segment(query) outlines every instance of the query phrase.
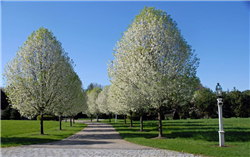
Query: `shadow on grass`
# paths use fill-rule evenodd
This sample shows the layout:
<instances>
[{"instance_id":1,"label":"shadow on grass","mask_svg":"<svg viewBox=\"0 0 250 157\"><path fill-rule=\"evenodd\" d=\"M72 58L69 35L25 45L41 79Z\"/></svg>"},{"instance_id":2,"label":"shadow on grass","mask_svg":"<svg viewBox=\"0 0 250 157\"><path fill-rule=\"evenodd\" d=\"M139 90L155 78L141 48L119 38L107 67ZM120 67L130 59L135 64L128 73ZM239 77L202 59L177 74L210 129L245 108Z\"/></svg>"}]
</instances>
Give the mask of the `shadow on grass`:
<instances>
[{"instance_id":1,"label":"shadow on grass","mask_svg":"<svg viewBox=\"0 0 250 157\"><path fill-rule=\"evenodd\" d=\"M50 138L46 139L48 138L32 138L16 137L1 137L1 147L9 146L13 145L12 146L25 145L36 144L41 143L45 143L57 141L59 140L48 139Z\"/></svg>"},{"instance_id":2,"label":"shadow on grass","mask_svg":"<svg viewBox=\"0 0 250 157\"><path fill-rule=\"evenodd\" d=\"M163 129L163 136L170 138L188 138L198 140L202 140L214 142L217 142L219 138L218 130L218 126L214 127L210 127L206 124L205 127L198 126L194 126L192 125L188 127L184 127L187 125L179 125L179 127L177 128L168 128L168 126L164 126ZM139 128L139 125L137 125L133 128L128 128L129 125L120 125L114 124L115 129L118 131L123 138L146 138L148 139L153 138L158 136L158 127L154 125L154 127L151 126L147 124L144 128L145 132L138 132ZM224 129L225 133L225 140L229 142L245 142L250 141L250 130L246 128L233 128L231 127L227 129Z\"/></svg>"},{"instance_id":3,"label":"shadow on grass","mask_svg":"<svg viewBox=\"0 0 250 157\"><path fill-rule=\"evenodd\" d=\"M217 131L195 131L197 132L189 131L183 131L181 132L163 133L163 136L169 138L189 138L197 140L202 140L214 142L218 141L219 137L219 135ZM228 131L226 132L225 133L225 141L232 142L245 142L250 141L250 132L242 132L232 131ZM142 132L144 133L138 132L134 132L130 133L126 132L122 133L121 131L120 135L124 138L149 138L147 139L153 138L158 136L158 133L154 132Z\"/></svg>"}]
</instances>

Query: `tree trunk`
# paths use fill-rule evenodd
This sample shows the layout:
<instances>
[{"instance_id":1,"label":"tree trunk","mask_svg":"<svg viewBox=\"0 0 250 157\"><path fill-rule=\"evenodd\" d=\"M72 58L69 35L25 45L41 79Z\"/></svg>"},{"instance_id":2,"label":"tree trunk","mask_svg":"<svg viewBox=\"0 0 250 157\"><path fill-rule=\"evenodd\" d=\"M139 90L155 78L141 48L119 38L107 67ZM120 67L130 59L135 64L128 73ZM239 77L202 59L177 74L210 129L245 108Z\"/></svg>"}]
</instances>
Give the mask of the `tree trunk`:
<instances>
[{"instance_id":1,"label":"tree trunk","mask_svg":"<svg viewBox=\"0 0 250 157\"><path fill-rule=\"evenodd\" d=\"M67 116L65 116L65 122L67 122Z\"/></svg>"},{"instance_id":2,"label":"tree trunk","mask_svg":"<svg viewBox=\"0 0 250 157\"><path fill-rule=\"evenodd\" d=\"M72 125L72 117L70 115L70 128Z\"/></svg>"},{"instance_id":3,"label":"tree trunk","mask_svg":"<svg viewBox=\"0 0 250 157\"><path fill-rule=\"evenodd\" d=\"M40 117L40 134L43 135L44 134L43 127L43 114L41 112Z\"/></svg>"},{"instance_id":4,"label":"tree trunk","mask_svg":"<svg viewBox=\"0 0 250 157\"><path fill-rule=\"evenodd\" d=\"M109 113L109 122L111 122L111 113Z\"/></svg>"},{"instance_id":5,"label":"tree trunk","mask_svg":"<svg viewBox=\"0 0 250 157\"><path fill-rule=\"evenodd\" d=\"M134 112L130 111L130 127L133 127L133 123L132 118L133 120L132 113Z\"/></svg>"},{"instance_id":6,"label":"tree trunk","mask_svg":"<svg viewBox=\"0 0 250 157\"><path fill-rule=\"evenodd\" d=\"M124 124L126 124L126 115L124 115Z\"/></svg>"},{"instance_id":7,"label":"tree trunk","mask_svg":"<svg viewBox=\"0 0 250 157\"><path fill-rule=\"evenodd\" d=\"M97 114L97 118L96 116L97 120L97 123L99 121L98 116Z\"/></svg>"},{"instance_id":8,"label":"tree trunk","mask_svg":"<svg viewBox=\"0 0 250 157\"><path fill-rule=\"evenodd\" d=\"M161 116L162 114L161 107L159 107L158 112L158 116L159 124L158 122L159 136L157 137L161 138L159 137L163 137L162 132L162 121Z\"/></svg>"},{"instance_id":9,"label":"tree trunk","mask_svg":"<svg viewBox=\"0 0 250 157\"><path fill-rule=\"evenodd\" d=\"M91 123L92 121L92 113L91 115Z\"/></svg>"},{"instance_id":10,"label":"tree trunk","mask_svg":"<svg viewBox=\"0 0 250 157\"><path fill-rule=\"evenodd\" d=\"M141 109L140 114L140 130L142 133L143 129L143 111Z\"/></svg>"},{"instance_id":11,"label":"tree trunk","mask_svg":"<svg viewBox=\"0 0 250 157\"><path fill-rule=\"evenodd\" d=\"M60 114L59 119L59 130L62 130L61 126L62 116Z\"/></svg>"}]
</instances>

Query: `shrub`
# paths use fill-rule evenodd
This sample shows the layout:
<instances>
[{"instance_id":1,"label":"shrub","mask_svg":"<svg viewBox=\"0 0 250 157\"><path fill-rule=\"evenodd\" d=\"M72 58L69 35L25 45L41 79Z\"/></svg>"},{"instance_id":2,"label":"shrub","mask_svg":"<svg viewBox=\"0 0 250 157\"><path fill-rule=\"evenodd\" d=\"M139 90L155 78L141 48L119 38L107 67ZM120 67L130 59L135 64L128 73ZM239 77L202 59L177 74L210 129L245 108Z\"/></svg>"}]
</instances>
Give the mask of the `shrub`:
<instances>
[{"instance_id":1,"label":"shrub","mask_svg":"<svg viewBox=\"0 0 250 157\"><path fill-rule=\"evenodd\" d=\"M50 120L57 121L60 119L56 116L48 115L43 115L43 120ZM37 117L38 122L39 121L40 121L41 118L39 114Z\"/></svg>"}]
</instances>

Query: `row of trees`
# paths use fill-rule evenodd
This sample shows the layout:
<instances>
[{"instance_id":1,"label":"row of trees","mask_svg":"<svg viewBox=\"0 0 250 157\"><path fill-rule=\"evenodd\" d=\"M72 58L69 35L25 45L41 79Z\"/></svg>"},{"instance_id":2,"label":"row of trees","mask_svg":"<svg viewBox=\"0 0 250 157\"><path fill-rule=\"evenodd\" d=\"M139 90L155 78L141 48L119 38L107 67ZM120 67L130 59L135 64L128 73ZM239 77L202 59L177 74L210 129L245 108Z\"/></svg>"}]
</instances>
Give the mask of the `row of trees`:
<instances>
[{"instance_id":1,"label":"row of trees","mask_svg":"<svg viewBox=\"0 0 250 157\"><path fill-rule=\"evenodd\" d=\"M90 115L97 115L102 112L108 114L112 112L116 114L132 115L132 113L136 111L140 113L141 131L143 131L143 122L142 115L150 109L156 110L158 114L159 124L159 138L163 137L162 130L161 118L166 107L173 105L179 105L191 99L196 87L197 87L198 79L196 76L196 71L199 61L194 52L181 35L176 23L170 17L166 12L149 7L150 8L145 7L135 19L124 33L120 41L118 41L113 54L115 59L108 64L108 74L112 84L102 90L97 87L91 90L87 91L87 104L88 108L86 112Z\"/></svg>"},{"instance_id":2,"label":"row of trees","mask_svg":"<svg viewBox=\"0 0 250 157\"><path fill-rule=\"evenodd\" d=\"M17 109L21 115L31 118L37 115L41 116L41 134L44 134L43 129L43 114L53 114L59 116L60 128L61 130L61 118L63 115L74 116L81 112L91 116L96 115L98 121L98 116L102 113L109 115L112 113L123 115L130 115L131 127L133 126L132 121L133 111L140 115L141 131L143 131L143 114L150 112L157 112L159 123L159 138L163 138L161 121L165 111L173 109L183 117L191 110L191 115L201 117L205 115L212 116L216 113L215 109L216 99L214 94L210 89L204 88L197 90L197 87L201 86L199 80L196 76L196 70L199 64L199 60L196 56L194 52L181 35L176 23L166 12L149 7L145 7L135 19L124 33L114 49L114 60L108 63L108 74L112 85L103 87L96 84L91 84L85 92L82 87L82 82L74 70L74 64L51 31L47 29L41 28L29 36L27 41L20 47L15 56L5 67L4 78L6 86L5 90L12 108ZM232 103L228 114L239 116L245 115L242 110L250 111L245 104L247 103L249 94L242 93L239 99L240 93L236 90L226 94L224 104Z\"/></svg>"},{"instance_id":3,"label":"row of trees","mask_svg":"<svg viewBox=\"0 0 250 157\"><path fill-rule=\"evenodd\" d=\"M44 135L43 126L43 114L53 114L60 117L60 130L61 128L61 115L75 116L79 111L84 110L86 99L86 95L82 87L82 82L74 70L74 64L68 55L64 50L61 43L56 38L51 31L42 27L35 31L29 36L27 41L19 49L13 59L7 63L4 70L5 90L12 108L17 109L21 115L30 118L40 114L41 119L40 124L40 133Z\"/></svg>"}]
</instances>

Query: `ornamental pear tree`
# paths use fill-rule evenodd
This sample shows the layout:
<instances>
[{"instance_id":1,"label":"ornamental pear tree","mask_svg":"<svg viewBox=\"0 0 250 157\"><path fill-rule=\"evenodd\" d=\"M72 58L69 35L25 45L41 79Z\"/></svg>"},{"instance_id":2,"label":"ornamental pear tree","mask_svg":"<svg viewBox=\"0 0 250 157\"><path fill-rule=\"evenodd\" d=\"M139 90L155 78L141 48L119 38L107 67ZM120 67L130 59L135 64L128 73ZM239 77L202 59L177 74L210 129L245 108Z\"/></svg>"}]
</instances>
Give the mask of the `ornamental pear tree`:
<instances>
[{"instance_id":1,"label":"ornamental pear tree","mask_svg":"<svg viewBox=\"0 0 250 157\"><path fill-rule=\"evenodd\" d=\"M59 130L63 130L61 128L61 120L63 115L67 114L71 114L71 112L69 113L73 107L71 106L76 105L81 105L76 110L77 114L78 113L85 109L84 108L86 105L86 96L84 91L82 88L82 83L80 79L73 69L73 67L72 66L68 66L67 70L65 71L64 84L61 88L61 94L58 99L58 101L54 106L53 105L51 110L55 115L59 116Z\"/></svg>"},{"instance_id":2,"label":"ornamental pear tree","mask_svg":"<svg viewBox=\"0 0 250 157\"><path fill-rule=\"evenodd\" d=\"M109 92L107 100L108 107L110 111L111 112L117 114L126 114L128 113L130 109L128 108L129 107L121 103L119 103L118 95L117 95L118 93L116 92L117 90L116 86L113 84L111 84L109 88Z\"/></svg>"},{"instance_id":3,"label":"ornamental pear tree","mask_svg":"<svg viewBox=\"0 0 250 157\"><path fill-rule=\"evenodd\" d=\"M195 88L197 86L196 71L198 67L199 61L194 52L181 35L176 23L166 12L160 10L156 10L152 7L145 7L135 18L133 22L123 34L121 39L117 43L113 54L115 59L108 64L108 73L112 84L123 84L137 90L140 96L145 97L141 100L147 100L144 102L149 102L150 106L156 109L158 113L159 125L159 138L163 138L161 119L164 107L169 106L173 104L187 99L191 99Z\"/></svg>"},{"instance_id":4,"label":"ornamental pear tree","mask_svg":"<svg viewBox=\"0 0 250 157\"><path fill-rule=\"evenodd\" d=\"M28 39L18 50L15 56L6 65L4 70L5 90L13 108L17 109L21 115L31 118L37 115L41 115L40 128L40 133L44 135L43 126L43 115L48 112L49 108L58 102L58 98L61 94L61 88L64 84L64 78L65 74L64 72L69 64L65 58L68 58L67 54L62 47L61 44L53 34L52 32L42 27L36 31L32 32Z\"/></svg>"},{"instance_id":5,"label":"ornamental pear tree","mask_svg":"<svg viewBox=\"0 0 250 157\"><path fill-rule=\"evenodd\" d=\"M91 116L91 122L92 120L92 116L95 115L96 115L97 119L98 122L98 114L100 114L100 111L96 102L96 100L99 94L102 90L101 88L97 87L93 88L92 90L88 90L87 93L87 110L86 112L88 113L85 113Z\"/></svg>"},{"instance_id":6,"label":"ornamental pear tree","mask_svg":"<svg viewBox=\"0 0 250 157\"><path fill-rule=\"evenodd\" d=\"M105 114L108 115L109 115L109 122L111 122L111 113L108 106L108 102L109 88L111 86L105 86L101 92L99 94L96 100L96 105L97 103L100 112Z\"/></svg>"},{"instance_id":7,"label":"ornamental pear tree","mask_svg":"<svg viewBox=\"0 0 250 157\"><path fill-rule=\"evenodd\" d=\"M73 84L72 88L73 86L72 90L75 90L75 94L73 95L68 109L65 111L68 116L70 116L70 126L72 126L72 122L71 121L72 117L76 116L79 113L85 110L86 110L87 106L86 101L87 97L85 92L83 88L82 89L82 84L80 80L80 79L77 74L75 74L73 79L75 83L75 89Z\"/></svg>"},{"instance_id":8,"label":"ornamental pear tree","mask_svg":"<svg viewBox=\"0 0 250 157\"><path fill-rule=\"evenodd\" d=\"M112 80L112 85L113 85L110 91L110 95L115 99L115 104L110 103L110 105L115 105L119 106L118 109L117 111L116 109L116 113L123 113L123 115L125 115L129 114L130 116L130 126L133 127L132 118L133 120L132 114L133 112L138 111L139 111L140 115L140 120L141 124L140 131L143 131L143 122L142 117L144 112L148 110L149 106L148 100L147 102L145 98L136 87L135 89L134 87L129 84L119 82L119 80L115 79L116 80ZM114 108L115 110L115 107L111 107L109 108Z\"/></svg>"},{"instance_id":9,"label":"ornamental pear tree","mask_svg":"<svg viewBox=\"0 0 250 157\"><path fill-rule=\"evenodd\" d=\"M130 116L130 127L133 127L132 115L133 111L134 113L138 107L138 99L139 99L135 94L137 93L131 89L133 88L128 88L130 87L125 85L127 84L121 83L117 84L113 83L110 87L110 89L108 101L109 107L112 112L118 114L126 115L129 114Z\"/></svg>"}]
</instances>

